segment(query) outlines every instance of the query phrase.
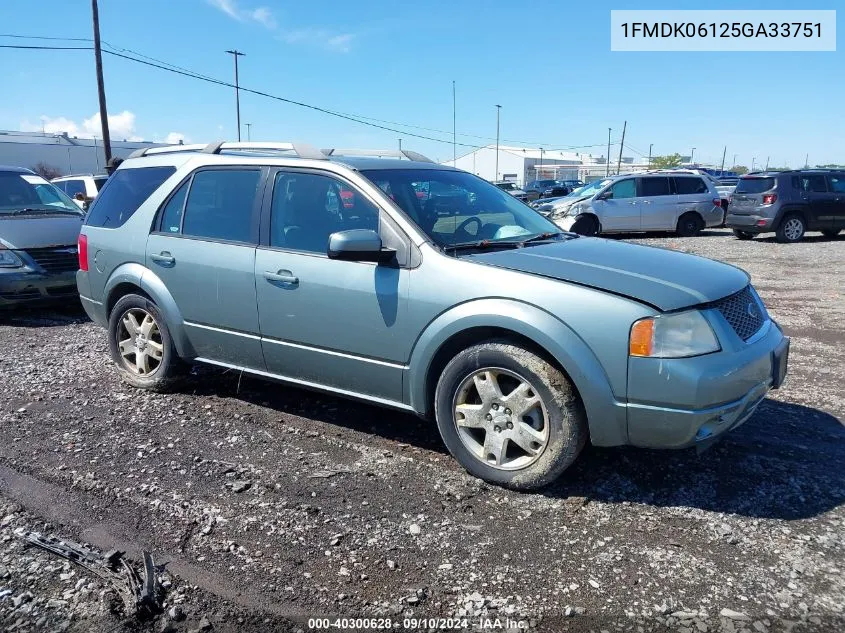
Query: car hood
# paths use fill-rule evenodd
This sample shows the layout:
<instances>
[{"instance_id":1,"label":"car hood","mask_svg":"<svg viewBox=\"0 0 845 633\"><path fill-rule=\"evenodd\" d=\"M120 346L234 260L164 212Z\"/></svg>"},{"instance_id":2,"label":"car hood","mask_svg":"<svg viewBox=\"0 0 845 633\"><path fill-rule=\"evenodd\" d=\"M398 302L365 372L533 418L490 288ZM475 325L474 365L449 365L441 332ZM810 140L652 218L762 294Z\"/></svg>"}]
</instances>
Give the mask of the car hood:
<instances>
[{"instance_id":1,"label":"car hood","mask_svg":"<svg viewBox=\"0 0 845 633\"><path fill-rule=\"evenodd\" d=\"M6 248L13 249L39 248L43 247L75 245L82 225L82 216L63 215L59 216L53 215L7 216L0 214L0 241Z\"/></svg>"},{"instance_id":2,"label":"car hood","mask_svg":"<svg viewBox=\"0 0 845 633\"><path fill-rule=\"evenodd\" d=\"M518 249L484 252L466 256L471 261L588 286L631 298L650 305L662 311L670 311L717 300L739 291L749 283L749 276L741 269L716 261L667 249L637 245L605 239L580 237L568 240Z\"/></svg>"}]
</instances>

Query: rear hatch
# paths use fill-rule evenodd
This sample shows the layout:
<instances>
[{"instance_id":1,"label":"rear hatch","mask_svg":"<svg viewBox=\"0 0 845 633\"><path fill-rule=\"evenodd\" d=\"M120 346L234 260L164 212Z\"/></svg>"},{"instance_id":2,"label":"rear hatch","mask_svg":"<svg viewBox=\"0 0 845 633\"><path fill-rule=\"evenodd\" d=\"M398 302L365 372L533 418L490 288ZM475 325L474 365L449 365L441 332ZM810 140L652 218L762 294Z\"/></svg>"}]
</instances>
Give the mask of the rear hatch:
<instances>
[{"instance_id":1,"label":"rear hatch","mask_svg":"<svg viewBox=\"0 0 845 633\"><path fill-rule=\"evenodd\" d=\"M776 178L769 176L745 176L740 178L734 191L731 198L729 212L738 215L748 215L756 213L758 209L764 205L763 195L772 191L776 185Z\"/></svg>"}]
</instances>

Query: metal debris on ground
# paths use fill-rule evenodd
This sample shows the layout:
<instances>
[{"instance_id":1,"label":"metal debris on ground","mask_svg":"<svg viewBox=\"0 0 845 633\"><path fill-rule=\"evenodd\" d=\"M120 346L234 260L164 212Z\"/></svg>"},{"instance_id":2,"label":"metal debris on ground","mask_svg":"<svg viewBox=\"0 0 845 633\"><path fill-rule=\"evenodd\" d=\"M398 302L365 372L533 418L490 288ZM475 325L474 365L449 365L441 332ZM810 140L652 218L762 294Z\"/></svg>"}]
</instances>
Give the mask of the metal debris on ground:
<instances>
[{"instance_id":1,"label":"metal debris on ground","mask_svg":"<svg viewBox=\"0 0 845 633\"><path fill-rule=\"evenodd\" d=\"M158 581L155 564L150 552L142 551L143 565L143 572L141 577L125 558L125 552L114 550L101 554L75 542L50 536L43 536L37 532L27 531L21 528L15 531L15 535L29 544L38 547L78 565L106 581L120 597L124 605L126 615L144 618L160 612L163 590Z\"/></svg>"}]
</instances>

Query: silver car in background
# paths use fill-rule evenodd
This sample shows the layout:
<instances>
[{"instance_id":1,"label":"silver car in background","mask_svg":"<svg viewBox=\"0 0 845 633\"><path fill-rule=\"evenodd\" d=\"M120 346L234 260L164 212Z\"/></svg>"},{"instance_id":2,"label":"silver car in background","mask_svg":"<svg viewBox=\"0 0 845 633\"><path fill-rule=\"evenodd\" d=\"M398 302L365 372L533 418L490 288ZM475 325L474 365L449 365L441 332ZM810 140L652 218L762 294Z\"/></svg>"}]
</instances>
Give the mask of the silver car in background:
<instances>
[{"instance_id":1,"label":"silver car in background","mask_svg":"<svg viewBox=\"0 0 845 633\"><path fill-rule=\"evenodd\" d=\"M596 235L603 233L657 231L671 231L683 236L694 236L704 228L720 226L725 218L719 195L710 179L690 172L673 172L644 172L620 175L593 182L565 197L552 202L551 206L535 205L537 210L545 214L561 228L585 235Z\"/></svg>"}]
</instances>

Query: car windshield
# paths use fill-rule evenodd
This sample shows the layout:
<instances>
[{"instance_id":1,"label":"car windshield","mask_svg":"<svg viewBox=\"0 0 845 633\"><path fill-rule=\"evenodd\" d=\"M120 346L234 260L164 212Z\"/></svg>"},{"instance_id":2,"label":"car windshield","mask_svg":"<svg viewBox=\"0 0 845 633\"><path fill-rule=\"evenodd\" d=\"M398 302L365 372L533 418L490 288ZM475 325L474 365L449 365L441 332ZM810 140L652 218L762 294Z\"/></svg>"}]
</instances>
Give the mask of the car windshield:
<instances>
[{"instance_id":1,"label":"car windshield","mask_svg":"<svg viewBox=\"0 0 845 633\"><path fill-rule=\"evenodd\" d=\"M579 197L592 196L605 186L611 182L610 178L602 180L597 180L576 189L571 192L565 197Z\"/></svg>"},{"instance_id":2,"label":"car windshield","mask_svg":"<svg viewBox=\"0 0 845 633\"><path fill-rule=\"evenodd\" d=\"M735 193L749 193L753 194L765 192L773 188L775 183L774 178L759 178L754 177L750 178L740 178L736 187Z\"/></svg>"},{"instance_id":3,"label":"car windshield","mask_svg":"<svg viewBox=\"0 0 845 633\"><path fill-rule=\"evenodd\" d=\"M518 241L548 233L557 233L561 230L525 204L483 179L462 171L427 169L389 169L385 170L362 170L363 174L390 197L434 242L443 247L472 242L488 241L492 244ZM429 194L422 199L416 194L423 189Z\"/></svg>"},{"instance_id":4,"label":"car windshield","mask_svg":"<svg viewBox=\"0 0 845 633\"><path fill-rule=\"evenodd\" d=\"M19 213L23 211L44 213L48 212L81 214L80 208L63 192L40 176L34 174L15 172L0 172L0 214Z\"/></svg>"}]
</instances>

